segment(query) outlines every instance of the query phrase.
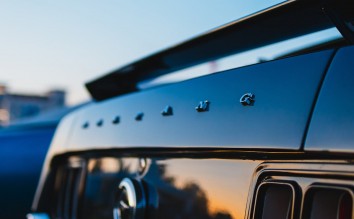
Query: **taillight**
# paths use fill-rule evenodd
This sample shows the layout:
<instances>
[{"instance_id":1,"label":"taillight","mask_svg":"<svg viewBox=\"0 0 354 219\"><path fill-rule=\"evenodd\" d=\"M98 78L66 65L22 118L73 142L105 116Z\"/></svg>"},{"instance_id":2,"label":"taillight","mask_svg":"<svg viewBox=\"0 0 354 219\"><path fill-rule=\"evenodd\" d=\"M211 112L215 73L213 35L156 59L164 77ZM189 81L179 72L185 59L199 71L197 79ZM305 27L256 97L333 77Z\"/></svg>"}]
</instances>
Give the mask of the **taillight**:
<instances>
[{"instance_id":1,"label":"taillight","mask_svg":"<svg viewBox=\"0 0 354 219\"><path fill-rule=\"evenodd\" d=\"M304 206L304 219L352 219L353 203L353 194L351 190L346 188L339 187L333 186L319 186L311 186L309 190L306 192Z\"/></svg>"},{"instance_id":2,"label":"taillight","mask_svg":"<svg viewBox=\"0 0 354 219\"><path fill-rule=\"evenodd\" d=\"M352 217L353 205L353 201L351 196L347 193L346 193L341 197L339 205L339 210L338 219L351 219Z\"/></svg>"},{"instance_id":3,"label":"taillight","mask_svg":"<svg viewBox=\"0 0 354 219\"><path fill-rule=\"evenodd\" d=\"M257 191L256 202L254 214L254 219L292 219L293 217L294 206L295 198L295 189L293 185L289 183L279 182L266 182L259 185Z\"/></svg>"}]
</instances>

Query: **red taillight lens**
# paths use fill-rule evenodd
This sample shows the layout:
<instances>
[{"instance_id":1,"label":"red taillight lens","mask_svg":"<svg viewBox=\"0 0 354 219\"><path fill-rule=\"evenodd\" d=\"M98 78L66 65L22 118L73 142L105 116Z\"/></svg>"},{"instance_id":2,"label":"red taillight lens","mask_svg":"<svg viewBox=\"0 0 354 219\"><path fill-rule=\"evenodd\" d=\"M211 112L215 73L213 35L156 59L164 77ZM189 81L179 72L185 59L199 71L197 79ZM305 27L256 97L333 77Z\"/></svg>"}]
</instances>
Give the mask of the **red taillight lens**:
<instances>
[{"instance_id":1,"label":"red taillight lens","mask_svg":"<svg viewBox=\"0 0 354 219\"><path fill-rule=\"evenodd\" d=\"M341 198L339 205L338 219L352 219L352 211L353 201L351 196L347 193L345 193Z\"/></svg>"},{"instance_id":2,"label":"red taillight lens","mask_svg":"<svg viewBox=\"0 0 354 219\"><path fill-rule=\"evenodd\" d=\"M343 187L335 186L317 185L311 187L306 193L304 205L304 213L303 218L306 219L352 219L353 201L353 197L351 189Z\"/></svg>"}]
</instances>

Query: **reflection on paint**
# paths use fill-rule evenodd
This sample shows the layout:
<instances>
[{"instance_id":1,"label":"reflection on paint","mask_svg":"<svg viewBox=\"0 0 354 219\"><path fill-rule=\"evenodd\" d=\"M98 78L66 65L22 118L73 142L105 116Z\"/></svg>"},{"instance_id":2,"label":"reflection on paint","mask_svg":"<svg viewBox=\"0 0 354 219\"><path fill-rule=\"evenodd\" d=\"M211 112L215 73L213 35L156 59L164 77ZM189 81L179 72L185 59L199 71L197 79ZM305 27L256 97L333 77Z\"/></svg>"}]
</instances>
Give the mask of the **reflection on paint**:
<instances>
[{"instance_id":1,"label":"reflection on paint","mask_svg":"<svg viewBox=\"0 0 354 219\"><path fill-rule=\"evenodd\" d=\"M173 160L157 161L152 161L149 171L145 177L148 180L153 180L158 191L160 199L158 213L159 218L194 218L217 219L235 219L244 218L250 182L255 168L261 162L249 161L210 160L174 159Z\"/></svg>"},{"instance_id":2,"label":"reflection on paint","mask_svg":"<svg viewBox=\"0 0 354 219\"><path fill-rule=\"evenodd\" d=\"M88 165L88 170L90 173L94 172L109 173L113 173L121 171L126 172L136 172L139 168L139 160L136 158L131 158L119 159L112 157L104 157L106 158L91 159L89 160Z\"/></svg>"},{"instance_id":3,"label":"reflection on paint","mask_svg":"<svg viewBox=\"0 0 354 219\"><path fill-rule=\"evenodd\" d=\"M90 159L88 163L83 208L84 209L79 218L83 218L87 219L94 218L111 219L113 206L117 187L122 179L126 177L136 178L152 188L157 190L158 196L158 204L147 203L148 208L146 212L153 212L154 218L185 219L240 219L244 218L247 203L249 188L254 171L261 161L225 160L227 159L173 159L157 158L149 159L147 172L142 176L139 166L139 158L107 158ZM145 186L145 193L149 195L149 187ZM158 206L157 209L151 209L151 206Z\"/></svg>"}]
</instances>

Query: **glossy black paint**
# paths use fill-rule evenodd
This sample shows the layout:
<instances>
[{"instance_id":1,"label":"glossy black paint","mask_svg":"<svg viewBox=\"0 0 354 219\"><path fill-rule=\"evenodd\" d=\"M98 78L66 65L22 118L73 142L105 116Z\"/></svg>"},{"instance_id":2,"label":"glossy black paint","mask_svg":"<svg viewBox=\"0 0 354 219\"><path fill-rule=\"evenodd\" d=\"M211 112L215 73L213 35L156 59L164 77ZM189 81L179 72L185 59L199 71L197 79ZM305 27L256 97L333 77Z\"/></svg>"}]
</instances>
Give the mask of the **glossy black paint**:
<instances>
[{"instance_id":1,"label":"glossy black paint","mask_svg":"<svg viewBox=\"0 0 354 219\"><path fill-rule=\"evenodd\" d=\"M254 65L231 70L171 85L159 87L97 103L92 104L72 115L77 123L72 125L71 136L64 145L71 150L80 150L105 148L162 147L176 148L191 147L209 148L214 147L220 148L277 149L285 149L298 150L301 146L308 120L315 96L334 51L330 50L321 52ZM107 123L103 126L83 129L81 125L88 121L92 123L100 119L111 121L117 114L120 115L121 121L118 126ZM244 107L239 101L244 94L252 92L257 98L251 107ZM173 116L161 116L161 109L173 103ZM208 101L204 109L195 108L200 101ZM143 116L138 112L144 112Z\"/></svg>"},{"instance_id":2,"label":"glossy black paint","mask_svg":"<svg viewBox=\"0 0 354 219\"><path fill-rule=\"evenodd\" d=\"M260 162L254 161L238 161L214 159L215 160L202 159L198 160L186 159L175 159L161 160L157 159L152 161L149 170L146 174L143 179L150 182L157 189L159 197L159 206L156 214L158 218L191 218L214 218L243 218L246 205L249 183L251 179L253 171ZM238 188L246 188L241 190Z\"/></svg>"},{"instance_id":3,"label":"glossy black paint","mask_svg":"<svg viewBox=\"0 0 354 219\"><path fill-rule=\"evenodd\" d=\"M229 159L219 158L214 154L202 155L198 158L176 157L153 156L146 158L147 166L142 169L140 156L112 156L92 157L92 153L84 153L58 159L51 168L63 166L72 158L86 160L86 175L82 192L79 198L80 202L77 210L78 214L76 218L112 218L117 188L121 181L126 177L139 181L144 187L146 201L145 218L168 218L175 219L179 218L236 219L254 219L257 188L265 183L278 184L287 184L294 188L292 214L294 219L299 218L305 205L307 191L317 185L335 186L341 188L353 188L354 170L354 165L340 160L333 160L301 159L296 161L284 160L242 160L231 157L237 153L231 153ZM60 184L54 191L44 189L41 195L44 200L35 210L46 212L55 217L55 214L51 213L51 207L56 201L52 199L60 190ZM107 151L108 154L115 154ZM95 153L96 156L101 153Z\"/></svg>"},{"instance_id":4,"label":"glossy black paint","mask_svg":"<svg viewBox=\"0 0 354 219\"><path fill-rule=\"evenodd\" d=\"M123 159L108 157L109 158L91 159L88 161L86 181L83 196L83 209L79 212L81 212L80 218L94 219L95 218L113 218L113 209L115 206L116 193L120 182L126 177L130 177L137 173L139 160L136 158L123 158Z\"/></svg>"},{"instance_id":5,"label":"glossy black paint","mask_svg":"<svg viewBox=\"0 0 354 219\"><path fill-rule=\"evenodd\" d=\"M147 169L143 172L140 171L140 161L138 157L125 158L113 157L104 157L102 158L91 158L87 159L85 185L80 200L82 200L81 207L78 211L77 218L94 218L111 219L115 202L117 187L122 180L127 177L138 180L144 185L145 194L147 198L145 214L145 218L173 218L220 219L243 218L247 204L249 183L252 179L253 173L261 161L249 161L216 159L204 158L195 160L190 158L168 159L160 157L147 158L148 164ZM43 198L47 196L46 201L42 202L42 205L38 206L37 210L46 212L53 217L57 216L56 209L52 207L61 190L60 186L54 190L44 190L42 194ZM58 167L65 165L66 161L64 160L55 165ZM241 190L238 188L246 188Z\"/></svg>"},{"instance_id":6,"label":"glossy black paint","mask_svg":"<svg viewBox=\"0 0 354 219\"><path fill-rule=\"evenodd\" d=\"M111 218L115 206L117 185L125 178L135 179L143 186L147 199L146 218L205 218L209 219L254 218L257 188L263 183L286 182L296 188L293 212L293 218L300 218L307 190L314 184L353 186L351 182L354 178L351 154L307 152L309 140L305 143L305 151L300 151L309 123L311 128L307 136L310 140L314 129L312 124L316 119L323 93L321 92L316 106L316 96L324 80L322 89L327 89L329 81L338 67L349 61L344 58L352 57L350 48L343 48L335 56L332 50L236 69L170 86L161 87L90 105L66 117L60 126L49 152L33 207L34 211L46 212L55 218L57 210L57 199L63 190L58 182L58 170L73 158L83 160L85 176L77 193L79 202L75 204L78 210L72 211L79 218ZM252 106L245 106L239 102L241 96L250 91L258 97ZM195 105L201 100L209 100L209 110L202 113L196 112ZM111 121L119 115L119 124L105 123L101 126L81 127L87 122L95 124L96 121ZM161 116L161 108L173 102L173 116ZM137 122L135 117L139 111L144 113L144 118ZM215 85L213 90L205 89L211 81Z\"/></svg>"},{"instance_id":7,"label":"glossy black paint","mask_svg":"<svg viewBox=\"0 0 354 219\"><path fill-rule=\"evenodd\" d=\"M324 151L347 152L354 152L354 70L353 62L354 58L354 46L341 48L337 53L332 62L320 92L310 125L305 146L305 150L310 151Z\"/></svg>"}]
</instances>

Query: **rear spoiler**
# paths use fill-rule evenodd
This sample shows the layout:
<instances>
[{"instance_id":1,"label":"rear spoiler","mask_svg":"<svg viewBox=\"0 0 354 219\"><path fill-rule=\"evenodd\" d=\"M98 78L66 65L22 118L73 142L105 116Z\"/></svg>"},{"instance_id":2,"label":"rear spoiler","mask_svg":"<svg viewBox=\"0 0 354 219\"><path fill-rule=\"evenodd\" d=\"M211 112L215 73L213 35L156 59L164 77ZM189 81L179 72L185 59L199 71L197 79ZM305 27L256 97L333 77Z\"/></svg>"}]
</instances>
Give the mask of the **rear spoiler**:
<instances>
[{"instance_id":1,"label":"rear spoiler","mask_svg":"<svg viewBox=\"0 0 354 219\"><path fill-rule=\"evenodd\" d=\"M92 97L98 101L136 91L138 90L137 85L139 82L196 65L263 46L333 27L337 27L347 42L351 44L354 42L354 24L353 20L354 14L354 4L352 0L290 0L220 27L194 38L129 64L93 81L87 83L86 86Z\"/></svg>"}]
</instances>

